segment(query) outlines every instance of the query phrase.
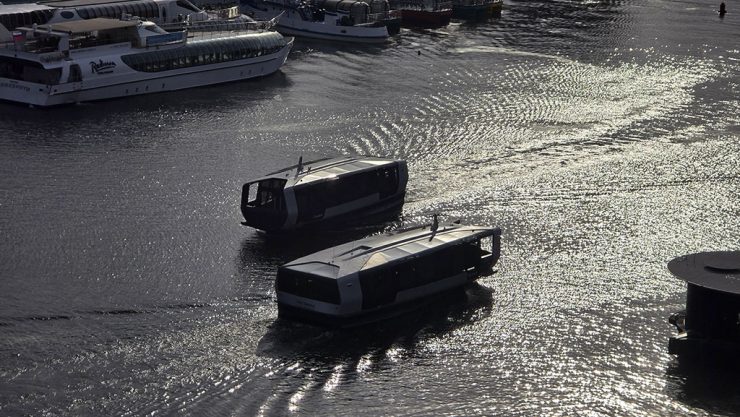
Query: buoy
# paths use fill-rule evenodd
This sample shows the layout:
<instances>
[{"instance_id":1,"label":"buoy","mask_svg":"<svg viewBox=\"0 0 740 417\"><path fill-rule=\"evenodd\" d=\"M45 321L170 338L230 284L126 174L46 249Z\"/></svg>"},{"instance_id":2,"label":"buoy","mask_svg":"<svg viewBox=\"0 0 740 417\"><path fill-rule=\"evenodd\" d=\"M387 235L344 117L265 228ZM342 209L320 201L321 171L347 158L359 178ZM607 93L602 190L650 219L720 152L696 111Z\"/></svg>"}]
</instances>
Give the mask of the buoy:
<instances>
[{"instance_id":1,"label":"buoy","mask_svg":"<svg viewBox=\"0 0 740 417\"><path fill-rule=\"evenodd\" d=\"M726 6L724 2L722 2L720 6L719 13L720 16L724 16L726 13Z\"/></svg>"}]
</instances>

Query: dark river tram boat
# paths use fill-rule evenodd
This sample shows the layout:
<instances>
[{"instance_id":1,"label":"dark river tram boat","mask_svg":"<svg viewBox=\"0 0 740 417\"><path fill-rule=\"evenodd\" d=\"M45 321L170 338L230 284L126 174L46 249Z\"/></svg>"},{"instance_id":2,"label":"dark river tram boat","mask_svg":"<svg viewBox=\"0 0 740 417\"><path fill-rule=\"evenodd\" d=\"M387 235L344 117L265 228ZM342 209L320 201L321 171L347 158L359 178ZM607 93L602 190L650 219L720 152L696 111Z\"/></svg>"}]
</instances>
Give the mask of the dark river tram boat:
<instances>
[{"instance_id":1,"label":"dark river tram boat","mask_svg":"<svg viewBox=\"0 0 740 417\"><path fill-rule=\"evenodd\" d=\"M402 24L415 27L439 27L448 25L452 16L452 2L448 0L390 0L391 9L400 10Z\"/></svg>"},{"instance_id":2,"label":"dark river tram boat","mask_svg":"<svg viewBox=\"0 0 740 417\"><path fill-rule=\"evenodd\" d=\"M698 253L679 257L669 262L668 268L673 275L687 283L686 311L673 314L669 321L675 325L679 334L669 339L669 352L683 358L689 358L703 361L707 359L740 363L740 251Z\"/></svg>"},{"instance_id":3,"label":"dark river tram boat","mask_svg":"<svg viewBox=\"0 0 740 417\"><path fill-rule=\"evenodd\" d=\"M453 16L455 18L469 20L484 20L492 17L496 17L501 15L503 7L503 0L452 0Z\"/></svg>"},{"instance_id":4,"label":"dark river tram boat","mask_svg":"<svg viewBox=\"0 0 740 417\"><path fill-rule=\"evenodd\" d=\"M276 287L279 316L334 327L349 327L388 318L414 309L449 290L461 287L477 278L491 274L500 254L500 228L452 224L438 227L434 225L410 229L390 234L369 237L330 248L289 262L278 269Z\"/></svg>"},{"instance_id":5,"label":"dark river tram boat","mask_svg":"<svg viewBox=\"0 0 740 417\"><path fill-rule=\"evenodd\" d=\"M328 222L335 223L396 211L403 205L408 175L406 161L371 157L340 157L303 163L272 173L244 184L242 191L241 210L246 221L241 224L270 232L284 231L308 227L318 227Z\"/></svg>"}]
</instances>

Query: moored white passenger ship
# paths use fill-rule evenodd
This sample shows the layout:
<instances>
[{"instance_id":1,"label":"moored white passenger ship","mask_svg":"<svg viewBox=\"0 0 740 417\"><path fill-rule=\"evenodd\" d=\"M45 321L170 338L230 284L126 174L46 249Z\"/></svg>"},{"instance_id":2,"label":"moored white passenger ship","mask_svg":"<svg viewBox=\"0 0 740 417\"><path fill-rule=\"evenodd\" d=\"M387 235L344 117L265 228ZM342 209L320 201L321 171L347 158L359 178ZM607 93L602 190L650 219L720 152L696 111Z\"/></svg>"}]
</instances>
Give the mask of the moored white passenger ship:
<instances>
[{"instance_id":1,"label":"moored white passenger ship","mask_svg":"<svg viewBox=\"0 0 740 417\"><path fill-rule=\"evenodd\" d=\"M95 18L86 20L19 28L13 42L4 43L0 48L0 99L42 106L56 105L175 90L240 80L267 75L277 71L285 61L293 40L273 31L245 27L245 31L205 32L188 35L188 31L167 32L153 23L132 19Z\"/></svg>"},{"instance_id":2,"label":"moored white passenger ship","mask_svg":"<svg viewBox=\"0 0 740 417\"><path fill-rule=\"evenodd\" d=\"M500 228L452 224L438 227L420 227L387 235L375 236L336 246L289 262L277 269L276 288L279 316L331 326L347 327L391 317L417 307L435 296L490 274L500 255Z\"/></svg>"},{"instance_id":3,"label":"moored white passenger ship","mask_svg":"<svg viewBox=\"0 0 740 417\"><path fill-rule=\"evenodd\" d=\"M241 210L245 220L244 225L270 232L287 231L302 228L323 226L330 222L334 226L343 221L355 221L399 210L403 204L408 176L406 161L371 157L340 157L303 163L299 159L299 164L248 182L242 187Z\"/></svg>"}]
</instances>

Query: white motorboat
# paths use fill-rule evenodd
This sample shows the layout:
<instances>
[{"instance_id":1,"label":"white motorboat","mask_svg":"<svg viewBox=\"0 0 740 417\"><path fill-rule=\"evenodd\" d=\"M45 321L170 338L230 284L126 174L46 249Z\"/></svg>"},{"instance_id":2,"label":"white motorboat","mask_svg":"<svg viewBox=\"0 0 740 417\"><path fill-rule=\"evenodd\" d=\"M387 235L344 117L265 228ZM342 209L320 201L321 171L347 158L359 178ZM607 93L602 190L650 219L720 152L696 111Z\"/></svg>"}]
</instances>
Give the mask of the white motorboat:
<instances>
[{"instance_id":1,"label":"white motorboat","mask_svg":"<svg viewBox=\"0 0 740 417\"><path fill-rule=\"evenodd\" d=\"M240 80L268 75L278 70L285 61L294 40L273 31L247 28L243 31L197 32L189 36L187 31L167 32L151 22L145 22L138 19L120 20L96 18L62 23L19 28L14 34L14 41L0 44L0 99L41 106L47 106L175 90Z\"/></svg>"},{"instance_id":2,"label":"white motorboat","mask_svg":"<svg viewBox=\"0 0 740 417\"><path fill-rule=\"evenodd\" d=\"M242 11L258 20L267 20L279 17L277 28L282 34L318 39L365 43L382 43L400 31L400 12L391 11L386 0L376 0L368 2L355 0L316 0L312 1L296 0L242 0Z\"/></svg>"}]
</instances>

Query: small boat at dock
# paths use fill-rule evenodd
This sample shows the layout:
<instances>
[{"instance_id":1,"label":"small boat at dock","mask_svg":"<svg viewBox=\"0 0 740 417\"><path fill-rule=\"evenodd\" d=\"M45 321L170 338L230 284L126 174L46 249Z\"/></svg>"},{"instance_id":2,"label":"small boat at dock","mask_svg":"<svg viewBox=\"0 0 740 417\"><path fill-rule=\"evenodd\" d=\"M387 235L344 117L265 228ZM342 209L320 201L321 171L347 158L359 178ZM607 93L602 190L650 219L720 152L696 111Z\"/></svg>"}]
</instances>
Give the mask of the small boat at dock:
<instances>
[{"instance_id":1,"label":"small boat at dock","mask_svg":"<svg viewBox=\"0 0 740 417\"><path fill-rule=\"evenodd\" d=\"M286 35L328 40L362 43L383 43L400 31L401 17L399 12L391 10L386 0L371 0L367 1L351 0L242 0L242 12L258 20L278 19L277 30Z\"/></svg>"},{"instance_id":2,"label":"small boat at dock","mask_svg":"<svg viewBox=\"0 0 740 417\"><path fill-rule=\"evenodd\" d=\"M677 329L679 333L669 339L668 352L677 355L682 359L695 360L699 362L710 361L732 362L736 365L740 363L740 251L722 251L697 253L679 257L669 262L668 269L673 275L687 283L686 310L672 315L669 320Z\"/></svg>"},{"instance_id":3,"label":"small boat at dock","mask_svg":"<svg viewBox=\"0 0 740 417\"><path fill-rule=\"evenodd\" d=\"M401 11L401 20L403 25L415 27L440 27L448 25L452 16L452 2L448 0L391 0L390 5L392 9Z\"/></svg>"},{"instance_id":4,"label":"small boat at dock","mask_svg":"<svg viewBox=\"0 0 740 417\"><path fill-rule=\"evenodd\" d=\"M437 225L436 216L434 225L408 229L385 235L374 236L340 245L291 261L277 269L276 288L279 316L301 321L337 327L349 327L388 318L417 308L436 296L492 273L500 255L500 229L480 226L464 226L459 224Z\"/></svg>"},{"instance_id":5,"label":"small boat at dock","mask_svg":"<svg viewBox=\"0 0 740 417\"><path fill-rule=\"evenodd\" d=\"M403 205L408 175L405 161L372 157L341 157L307 162L300 160L298 164L248 182L242 187L241 210L245 220L242 224L269 232L285 231L309 227L314 228L330 223L335 225L342 222L399 210Z\"/></svg>"}]
</instances>

